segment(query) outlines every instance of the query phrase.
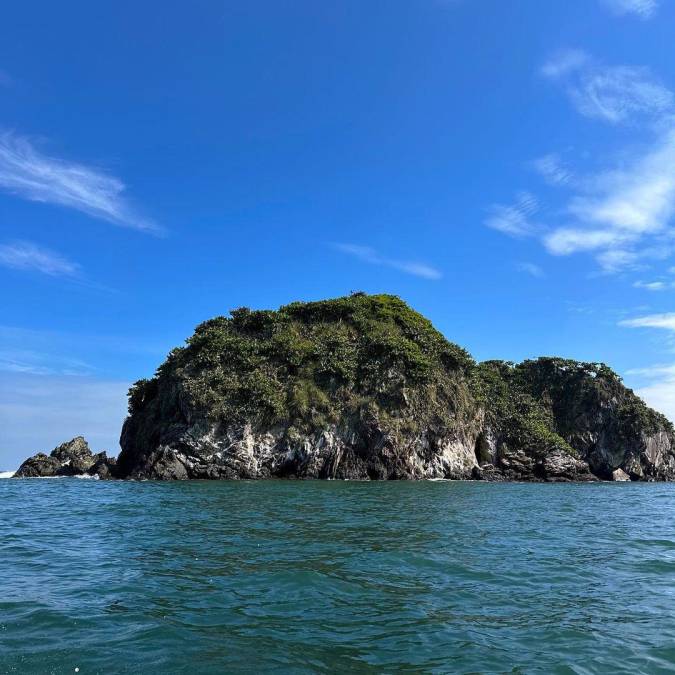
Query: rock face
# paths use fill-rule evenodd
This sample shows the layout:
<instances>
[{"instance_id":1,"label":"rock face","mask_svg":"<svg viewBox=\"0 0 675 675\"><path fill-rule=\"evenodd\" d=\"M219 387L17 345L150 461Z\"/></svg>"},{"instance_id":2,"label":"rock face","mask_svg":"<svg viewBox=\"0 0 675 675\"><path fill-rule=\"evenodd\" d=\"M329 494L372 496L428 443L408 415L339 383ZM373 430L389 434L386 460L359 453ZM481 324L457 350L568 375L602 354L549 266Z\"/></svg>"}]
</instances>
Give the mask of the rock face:
<instances>
[{"instance_id":1,"label":"rock face","mask_svg":"<svg viewBox=\"0 0 675 675\"><path fill-rule=\"evenodd\" d=\"M110 478L115 476L116 459L108 458L105 452L93 454L84 438L80 436L55 448L49 456L43 453L39 453L25 461L13 476L17 478L67 476L82 475L97 475L102 478Z\"/></svg>"},{"instance_id":2,"label":"rock face","mask_svg":"<svg viewBox=\"0 0 675 675\"><path fill-rule=\"evenodd\" d=\"M294 303L275 311L234 310L230 318L218 317L200 325L185 347L173 350L152 379L138 381L130 391L129 412L121 437L122 452L112 473L120 477L165 479L294 477L299 478L381 479L453 478L460 479L557 481L582 480L670 480L675 479L674 430L666 418L647 407L607 366L545 357L517 364L495 361L478 364L463 349L447 341L431 324L397 297L357 295L314 303ZM51 470L56 456L29 459L40 470Z\"/></svg>"}]
</instances>

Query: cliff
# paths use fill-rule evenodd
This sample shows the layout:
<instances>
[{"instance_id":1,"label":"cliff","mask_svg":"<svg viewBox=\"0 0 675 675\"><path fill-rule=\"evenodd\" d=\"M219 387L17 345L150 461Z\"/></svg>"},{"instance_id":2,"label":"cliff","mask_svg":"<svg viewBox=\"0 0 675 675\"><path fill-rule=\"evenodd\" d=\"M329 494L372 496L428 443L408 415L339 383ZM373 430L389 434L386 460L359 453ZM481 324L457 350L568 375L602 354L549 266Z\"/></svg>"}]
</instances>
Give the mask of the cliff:
<instances>
[{"instance_id":1,"label":"cliff","mask_svg":"<svg viewBox=\"0 0 675 675\"><path fill-rule=\"evenodd\" d=\"M374 479L439 478L505 480L670 480L675 478L674 430L665 417L648 408L607 366L546 357L517 364L493 361L477 364L465 350L447 341L428 321L395 296L359 294L313 303L293 303L274 311L253 311L243 308L201 324L184 347L173 350L152 379L138 381L129 392L129 414L121 434L122 451L114 471L118 477L172 479L201 478L261 478L276 477Z\"/></svg>"}]
</instances>

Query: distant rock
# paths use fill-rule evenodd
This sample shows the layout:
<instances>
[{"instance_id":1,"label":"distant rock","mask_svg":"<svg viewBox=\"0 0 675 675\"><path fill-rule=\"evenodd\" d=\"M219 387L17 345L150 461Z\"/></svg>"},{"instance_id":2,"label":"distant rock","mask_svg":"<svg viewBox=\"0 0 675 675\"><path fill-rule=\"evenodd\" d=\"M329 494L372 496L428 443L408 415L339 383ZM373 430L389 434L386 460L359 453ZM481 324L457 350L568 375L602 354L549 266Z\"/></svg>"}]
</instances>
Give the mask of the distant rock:
<instances>
[{"instance_id":1,"label":"distant rock","mask_svg":"<svg viewBox=\"0 0 675 675\"><path fill-rule=\"evenodd\" d=\"M54 449L49 455L38 453L25 461L14 474L14 478L45 477L84 475L97 475L101 478L111 478L115 476L116 459L108 458L105 452L93 455L84 437L79 436Z\"/></svg>"}]
</instances>

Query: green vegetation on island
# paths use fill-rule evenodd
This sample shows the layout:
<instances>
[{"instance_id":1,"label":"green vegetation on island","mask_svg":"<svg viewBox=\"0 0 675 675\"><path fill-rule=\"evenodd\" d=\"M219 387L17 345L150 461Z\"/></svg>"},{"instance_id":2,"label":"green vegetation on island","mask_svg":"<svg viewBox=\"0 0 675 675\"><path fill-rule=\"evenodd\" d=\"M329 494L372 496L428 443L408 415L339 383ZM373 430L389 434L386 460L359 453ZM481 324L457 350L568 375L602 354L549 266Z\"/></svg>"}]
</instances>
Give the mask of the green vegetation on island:
<instances>
[{"instance_id":1,"label":"green vegetation on island","mask_svg":"<svg viewBox=\"0 0 675 675\"><path fill-rule=\"evenodd\" d=\"M279 476L330 478L482 478L492 480L577 480L612 479L658 480L675 478L672 424L623 385L619 376L604 364L545 357L516 364L502 361L475 362L468 352L448 340L425 318L396 296L358 294L315 302L294 302L275 311L241 308L201 323L183 347L174 349L152 378L138 381L129 391L129 415L121 435L122 452L116 465L109 462L109 474L119 477L184 478L261 478ZM41 457L30 471L38 472L56 462Z\"/></svg>"}]
</instances>

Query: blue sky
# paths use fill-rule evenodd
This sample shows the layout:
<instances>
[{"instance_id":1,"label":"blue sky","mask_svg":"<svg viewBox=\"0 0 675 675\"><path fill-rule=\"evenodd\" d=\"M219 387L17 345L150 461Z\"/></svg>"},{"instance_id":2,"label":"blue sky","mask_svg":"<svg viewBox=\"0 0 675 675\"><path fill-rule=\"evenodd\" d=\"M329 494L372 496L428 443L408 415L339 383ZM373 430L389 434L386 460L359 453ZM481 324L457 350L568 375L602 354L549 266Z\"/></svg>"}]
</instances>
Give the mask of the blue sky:
<instances>
[{"instance_id":1,"label":"blue sky","mask_svg":"<svg viewBox=\"0 0 675 675\"><path fill-rule=\"evenodd\" d=\"M155 3L115 2L27 2L4 7L0 43L0 469L15 467L25 456L83 433L95 448L116 451L129 383L151 374L172 346L182 343L198 322L242 305L260 308L363 291L398 293L477 358L520 359L548 354L609 363L652 404L675 418L675 68L672 46L675 4L663 0L376 0Z\"/></svg>"}]
</instances>

